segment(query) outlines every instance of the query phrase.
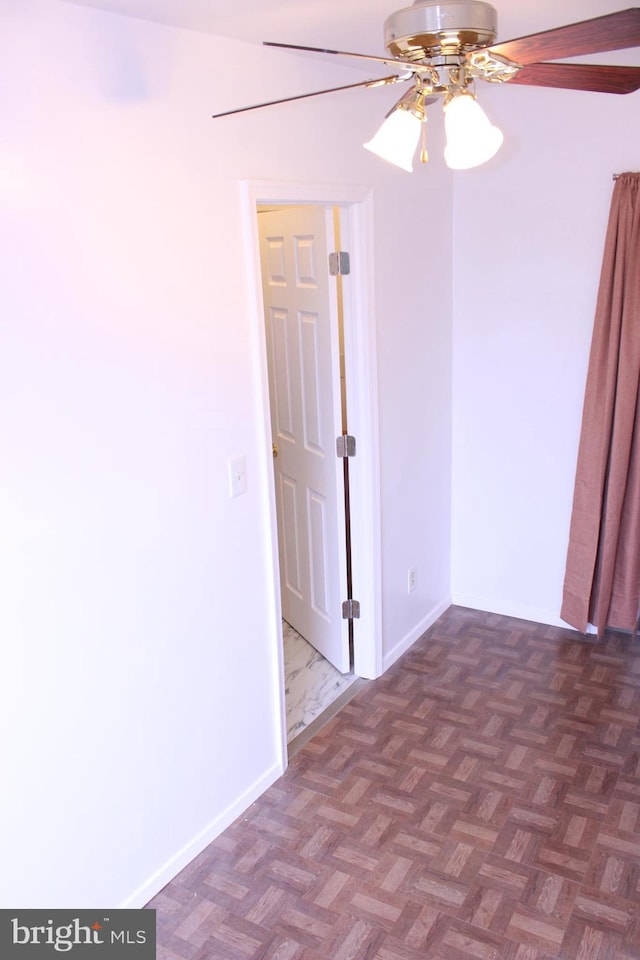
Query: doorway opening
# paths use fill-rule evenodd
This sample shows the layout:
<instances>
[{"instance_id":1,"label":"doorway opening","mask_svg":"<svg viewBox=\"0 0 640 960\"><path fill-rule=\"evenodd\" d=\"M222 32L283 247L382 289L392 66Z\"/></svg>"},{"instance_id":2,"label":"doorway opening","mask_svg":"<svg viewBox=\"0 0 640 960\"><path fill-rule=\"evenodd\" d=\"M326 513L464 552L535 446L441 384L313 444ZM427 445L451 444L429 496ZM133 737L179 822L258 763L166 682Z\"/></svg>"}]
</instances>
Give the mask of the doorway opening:
<instances>
[{"instance_id":1,"label":"doorway opening","mask_svg":"<svg viewBox=\"0 0 640 960\"><path fill-rule=\"evenodd\" d=\"M297 656L312 658L318 650L329 664L320 668L324 690L343 699L356 678L373 678L381 674L380 537L376 358L372 302L371 200L368 191L346 188L250 183L245 185L247 223L255 276L257 333L265 438L265 477L270 492L269 527L272 541L276 655L280 674L283 762L293 727L287 723L285 705L285 642L299 647L297 635L313 645ZM327 254L334 249L349 249L353 272L343 280L329 276ZM337 457L336 439L348 430L358 443L356 459ZM360 601L360 620L342 620L342 602L350 598ZM350 559L347 553L347 523L344 508L344 475L350 479ZM347 567L351 567L351 589L347 582Z\"/></svg>"},{"instance_id":2,"label":"doorway opening","mask_svg":"<svg viewBox=\"0 0 640 960\"><path fill-rule=\"evenodd\" d=\"M353 620L342 616L343 599L352 597L348 479L348 457L337 460L336 437L348 434L344 352L344 307L341 275L330 276L329 259L332 252L340 249L339 208L319 205L257 205L268 375L282 616L287 739L289 744L354 684Z\"/></svg>"}]
</instances>

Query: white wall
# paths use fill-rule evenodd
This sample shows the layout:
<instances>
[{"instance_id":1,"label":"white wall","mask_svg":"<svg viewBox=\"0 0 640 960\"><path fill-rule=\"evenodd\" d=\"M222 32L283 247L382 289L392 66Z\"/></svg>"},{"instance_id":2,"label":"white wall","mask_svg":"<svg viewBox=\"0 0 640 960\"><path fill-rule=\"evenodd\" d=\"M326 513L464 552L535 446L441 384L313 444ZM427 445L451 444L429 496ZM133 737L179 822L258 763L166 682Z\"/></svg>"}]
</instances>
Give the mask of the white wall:
<instances>
[{"instance_id":1,"label":"white wall","mask_svg":"<svg viewBox=\"0 0 640 960\"><path fill-rule=\"evenodd\" d=\"M614 172L640 168L640 128L637 121L640 93L621 96L514 87L491 89L483 84L480 95L483 106L505 133L505 145L496 159L478 170L455 175L454 240L454 447L452 591L455 603L561 625L559 615L588 353ZM579 11L584 17L609 10ZM617 58L636 62L628 53Z\"/></svg>"},{"instance_id":2,"label":"white wall","mask_svg":"<svg viewBox=\"0 0 640 960\"><path fill-rule=\"evenodd\" d=\"M380 413L382 457L383 593L384 663L386 667L416 639L450 603L451 389L451 176L442 159L443 132L438 109L428 123L430 163L413 171L415 201L406 208L399 207L395 189L378 199L378 212L385 218L386 230L377 229L377 245L386 281L378 290L377 303L380 320L378 330ZM408 569L415 566L417 575L415 592L407 596Z\"/></svg>"},{"instance_id":3,"label":"white wall","mask_svg":"<svg viewBox=\"0 0 640 960\"><path fill-rule=\"evenodd\" d=\"M450 179L439 162L409 178L360 148L397 96L394 90L348 92L332 97L214 123L213 111L360 78L351 71L312 60L100 13L51 0L0 0L0 83L4 91L0 145L0 452L0 634L2 641L0 716L3 782L0 823L0 905L71 906L141 904L272 780L280 770L280 686L267 517L269 450L264 438L250 279L245 262L240 183L244 179L367 185L374 191L376 315L379 355L385 664L390 662L449 600ZM231 502L227 493L227 457L247 453L249 493ZM418 566L418 588L407 597L406 570Z\"/></svg>"}]
</instances>

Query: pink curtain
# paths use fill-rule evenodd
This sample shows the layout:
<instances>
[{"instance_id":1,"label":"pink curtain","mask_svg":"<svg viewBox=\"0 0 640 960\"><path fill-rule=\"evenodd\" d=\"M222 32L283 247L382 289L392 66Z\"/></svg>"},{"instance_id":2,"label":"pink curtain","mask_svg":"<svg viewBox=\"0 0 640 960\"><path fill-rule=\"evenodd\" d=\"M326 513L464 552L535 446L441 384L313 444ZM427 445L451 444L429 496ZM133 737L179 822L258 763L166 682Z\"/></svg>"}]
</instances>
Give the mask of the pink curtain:
<instances>
[{"instance_id":1,"label":"pink curtain","mask_svg":"<svg viewBox=\"0 0 640 960\"><path fill-rule=\"evenodd\" d=\"M635 631L640 603L640 199L640 173L624 173L615 182L606 237L585 394L561 615L566 622L585 633L588 621L596 626L600 635L606 627Z\"/></svg>"}]
</instances>

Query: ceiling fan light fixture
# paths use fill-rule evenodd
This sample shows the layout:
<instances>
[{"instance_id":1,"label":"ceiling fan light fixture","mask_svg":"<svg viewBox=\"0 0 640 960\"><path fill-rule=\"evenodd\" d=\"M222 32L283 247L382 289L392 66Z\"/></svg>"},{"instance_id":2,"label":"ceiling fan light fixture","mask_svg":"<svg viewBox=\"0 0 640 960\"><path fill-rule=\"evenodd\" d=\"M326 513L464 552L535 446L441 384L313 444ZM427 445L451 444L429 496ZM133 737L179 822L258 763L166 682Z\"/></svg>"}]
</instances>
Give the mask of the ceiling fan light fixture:
<instances>
[{"instance_id":1,"label":"ceiling fan light fixture","mask_svg":"<svg viewBox=\"0 0 640 960\"><path fill-rule=\"evenodd\" d=\"M465 90L454 94L444 104L446 143L444 154L446 164L452 169L469 169L483 164L496 154L503 142L503 133L492 124L472 94Z\"/></svg>"},{"instance_id":2,"label":"ceiling fan light fixture","mask_svg":"<svg viewBox=\"0 0 640 960\"><path fill-rule=\"evenodd\" d=\"M364 147L384 159L408 172L413 172L413 159L420 137L422 125L426 124L425 93L417 86L402 97L387 115L381 126L371 140L365 143Z\"/></svg>"},{"instance_id":3,"label":"ceiling fan light fixture","mask_svg":"<svg viewBox=\"0 0 640 960\"><path fill-rule=\"evenodd\" d=\"M412 161L420 138L421 122L415 115L405 110L395 109L386 119L371 140L365 143L364 147L381 158L409 172L413 171Z\"/></svg>"}]
</instances>

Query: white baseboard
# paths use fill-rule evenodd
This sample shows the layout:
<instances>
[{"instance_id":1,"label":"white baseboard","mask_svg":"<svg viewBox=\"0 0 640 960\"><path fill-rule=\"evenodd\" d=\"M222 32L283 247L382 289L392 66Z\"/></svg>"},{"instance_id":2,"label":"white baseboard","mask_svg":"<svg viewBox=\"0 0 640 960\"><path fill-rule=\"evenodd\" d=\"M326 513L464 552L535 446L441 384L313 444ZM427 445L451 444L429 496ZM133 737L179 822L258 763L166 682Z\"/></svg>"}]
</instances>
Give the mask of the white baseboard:
<instances>
[{"instance_id":1,"label":"white baseboard","mask_svg":"<svg viewBox=\"0 0 640 960\"><path fill-rule=\"evenodd\" d=\"M121 903L121 908L141 908L215 839L278 779L284 772L280 764L276 764L257 780L235 801L213 820L187 844L178 851Z\"/></svg>"},{"instance_id":2,"label":"white baseboard","mask_svg":"<svg viewBox=\"0 0 640 960\"><path fill-rule=\"evenodd\" d=\"M451 605L451 598L446 598L438 603L418 624L387 653L383 656L383 673L421 637L424 632L432 626L435 622Z\"/></svg>"},{"instance_id":3,"label":"white baseboard","mask_svg":"<svg viewBox=\"0 0 640 960\"><path fill-rule=\"evenodd\" d=\"M452 600L454 605L525 620L570 630L575 629L559 618L557 612L542 608L525 606L517 603L513 603L482 597L454 593Z\"/></svg>"}]
</instances>

